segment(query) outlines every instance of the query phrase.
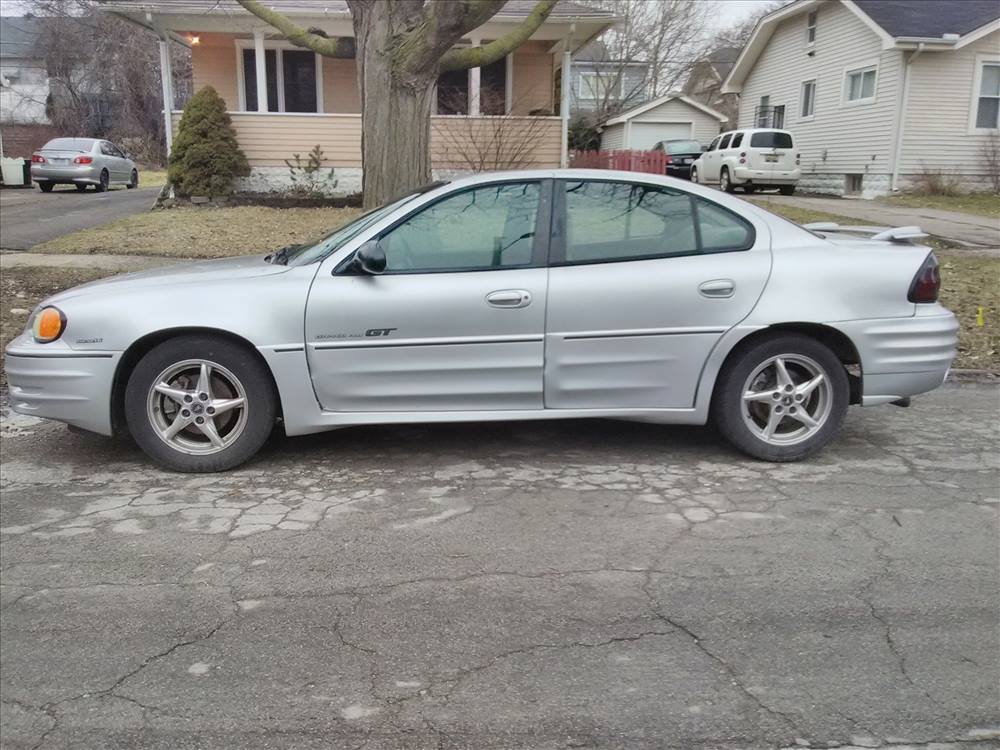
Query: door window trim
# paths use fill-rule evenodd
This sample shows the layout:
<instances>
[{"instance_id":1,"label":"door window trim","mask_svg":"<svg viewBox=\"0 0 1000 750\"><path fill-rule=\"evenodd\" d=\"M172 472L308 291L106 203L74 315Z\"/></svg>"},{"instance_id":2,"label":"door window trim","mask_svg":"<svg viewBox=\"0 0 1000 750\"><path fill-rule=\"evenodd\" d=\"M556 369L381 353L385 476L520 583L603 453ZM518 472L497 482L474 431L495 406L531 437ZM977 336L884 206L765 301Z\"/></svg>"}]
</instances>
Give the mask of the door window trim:
<instances>
[{"instance_id":1,"label":"door window trim","mask_svg":"<svg viewBox=\"0 0 1000 750\"><path fill-rule=\"evenodd\" d=\"M553 208L553 180L548 178L536 178L534 179L510 179L487 182L462 187L439 196L433 200L422 204L396 220L369 239L379 241L399 226L412 218L444 201L474 190L503 185L534 184L539 185L539 192L530 262L522 265L498 267L462 267L439 269L414 269L386 270L382 276L418 275L433 275L449 273L471 273L512 271L536 268L544 268L550 251L550 243ZM366 275L351 268L357 249L347 255L337 266L333 272L333 276L351 276Z\"/></svg>"},{"instance_id":2,"label":"door window trim","mask_svg":"<svg viewBox=\"0 0 1000 750\"><path fill-rule=\"evenodd\" d=\"M751 250L756 245L757 231L753 223L723 205L684 190L648 183L608 179L580 179L560 178L553 181L552 208L553 213L548 266L553 268L653 260L663 260L683 257L716 255L732 252L743 252ZM566 260L568 225L565 185L576 182L601 183L636 186L665 191L671 191L687 196L692 206L696 244L702 247L701 230L698 214L698 203L703 202L733 217L748 229L747 241L742 246L705 251L700 248L690 252L668 253L577 261Z\"/></svg>"}]
</instances>

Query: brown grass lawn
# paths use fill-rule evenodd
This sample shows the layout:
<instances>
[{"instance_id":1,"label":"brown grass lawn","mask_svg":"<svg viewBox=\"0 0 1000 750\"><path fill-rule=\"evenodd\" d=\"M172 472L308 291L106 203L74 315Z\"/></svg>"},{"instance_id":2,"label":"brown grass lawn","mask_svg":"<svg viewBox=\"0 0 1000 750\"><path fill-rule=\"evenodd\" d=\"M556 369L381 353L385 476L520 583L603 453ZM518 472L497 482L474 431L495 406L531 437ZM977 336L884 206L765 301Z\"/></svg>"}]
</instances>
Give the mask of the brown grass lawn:
<instances>
[{"instance_id":1,"label":"brown grass lawn","mask_svg":"<svg viewBox=\"0 0 1000 750\"><path fill-rule=\"evenodd\" d=\"M974 193L965 195L949 196L942 196L907 194L880 199L881 201L891 205L936 209L973 214L990 217L1000 221L1000 195L989 193Z\"/></svg>"}]
</instances>

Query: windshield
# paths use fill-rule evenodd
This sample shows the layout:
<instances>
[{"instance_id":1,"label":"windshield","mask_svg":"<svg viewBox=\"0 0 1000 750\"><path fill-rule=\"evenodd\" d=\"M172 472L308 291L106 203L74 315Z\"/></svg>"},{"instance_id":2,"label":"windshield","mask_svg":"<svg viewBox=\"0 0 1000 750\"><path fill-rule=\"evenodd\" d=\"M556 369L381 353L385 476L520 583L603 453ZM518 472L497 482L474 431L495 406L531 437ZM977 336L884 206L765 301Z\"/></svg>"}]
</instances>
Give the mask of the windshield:
<instances>
[{"instance_id":1,"label":"windshield","mask_svg":"<svg viewBox=\"0 0 1000 750\"><path fill-rule=\"evenodd\" d=\"M793 142L791 134L784 132L774 131L752 133L750 146L760 148L785 148L789 149L793 148Z\"/></svg>"},{"instance_id":2,"label":"windshield","mask_svg":"<svg viewBox=\"0 0 1000 750\"><path fill-rule=\"evenodd\" d=\"M75 138L56 138L46 143L42 150L70 150L84 152L89 152L94 143L93 139Z\"/></svg>"},{"instance_id":3,"label":"windshield","mask_svg":"<svg viewBox=\"0 0 1000 750\"><path fill-rule=\"evenodd\" d=\"M700 144L695 141L672 141L664 143L664 150L669 154L694 153L700 153L702 149Z\"/></svg>"},{"instance_id":4,"label":"windshield","mask_svg":"<svg viewBox=\"0 0 1000 750\"><path fill-rule=\"evenodd\" d=\"M325 257L339 248L348 241L392 212L421 194L416 192L396 201L372 210L343 226L337 229L314 244L306 244L292 250L287 254L287 261L289 265L305 265Z\"/></svg>"}]
</instances>

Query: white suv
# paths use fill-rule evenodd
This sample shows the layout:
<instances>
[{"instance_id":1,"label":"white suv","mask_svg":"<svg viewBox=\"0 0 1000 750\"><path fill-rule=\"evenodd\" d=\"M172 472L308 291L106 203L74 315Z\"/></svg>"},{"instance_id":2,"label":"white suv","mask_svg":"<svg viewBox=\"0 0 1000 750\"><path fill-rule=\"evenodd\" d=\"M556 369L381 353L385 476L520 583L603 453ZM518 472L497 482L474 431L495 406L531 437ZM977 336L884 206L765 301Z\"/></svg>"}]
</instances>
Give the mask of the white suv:
<instances>
[{"instance_id":1,"label":"white suv","mask_svg":"<svg viewBox=\"0 0 1000 750\"><path fill-rule=\"evenodd\" d=\"M748 194L758 189L776 188L784 195L792 195L800 177L799 156L796 152L792 134L786 130L764 129L743 129L723 133L713 140L706 151L696 160L691 169L691 181L702 184L711 184L717 182L721 190L732 193L738 185Z\"/></svg>"}]
</instances>

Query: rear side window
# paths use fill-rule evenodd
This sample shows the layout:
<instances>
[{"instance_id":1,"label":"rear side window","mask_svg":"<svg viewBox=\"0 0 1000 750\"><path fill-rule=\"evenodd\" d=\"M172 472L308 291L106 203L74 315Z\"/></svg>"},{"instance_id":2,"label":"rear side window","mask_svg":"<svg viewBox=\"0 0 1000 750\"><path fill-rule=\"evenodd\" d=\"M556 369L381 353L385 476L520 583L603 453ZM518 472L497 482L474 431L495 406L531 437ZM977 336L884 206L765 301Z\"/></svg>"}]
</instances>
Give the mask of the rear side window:
<instances>
[{"instance_id":1,"label":"rear side window","mask_svg":"<svg viewBox=\"0 0 1000 750\"><path fill-rule=\"evenodd\" d=\"M732 141L731 148L737 148L741 146L744 136L742 132L735 134Z\"/></svg>"},{"instance_id":2,"label":"rear side window","mask_svg":"<svg viewBox=\"0 0 1000 750\"><path fill-rule=\"evenodd\" d=\"M757 148L784 148L789 149L794 148L792 136L788 133L776 131L764 131L751 134L750 146Z\"/></svg>"},{"instance_id":3,"label":"rear side window","mask_svg":"<svg viewBox=\"0 0 1000 750\"><path fill-rule=\"evenodd\" d=\"M728 134L723 136L721 141L719 145L719 150L723 150L729 147L731 136L732 135Z\"/></svg>"},{"instance_id":4,"label":"rear side window","mask_svg":"<svg viewBox=\"0 0 1000 750\"><path fill-rule=\"evenodd\" d=\"M747 250L754 244L754 230L750 224L735 214L708 201L684 192L660 187L617 182L586 181L563 183L566 217L565 239L554 243L553 265L599 263Z\"/></svg>"}]
</instances>

